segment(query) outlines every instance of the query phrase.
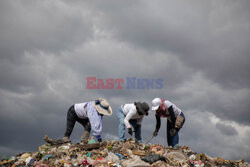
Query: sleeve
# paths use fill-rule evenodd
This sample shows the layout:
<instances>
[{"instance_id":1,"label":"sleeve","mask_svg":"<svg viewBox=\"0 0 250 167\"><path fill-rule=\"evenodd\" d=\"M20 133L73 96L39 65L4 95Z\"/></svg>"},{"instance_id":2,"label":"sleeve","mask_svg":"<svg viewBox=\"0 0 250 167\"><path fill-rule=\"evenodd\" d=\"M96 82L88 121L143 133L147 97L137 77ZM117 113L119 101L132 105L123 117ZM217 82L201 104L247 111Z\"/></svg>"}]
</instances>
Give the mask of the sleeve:
<instances>
[{"instance_id":1,"label":"sleeve","mask_svg":"<svg viewBox=\"0 0 250 167\"><path fill-rule=\"evenodd\" d=\"M126 116L124 120L124 125L125 123L126 128L132 128L131 123L130 125L129 121L132 117L132 116L136 114L136 110L134 109L130 109L130 110Z\"/></svg>"},{"instance_id":2,"label":"sleeve","mask_svg":"<svg viewBox=\"0 0 250 167\"><path fill-rule=\"evenodd\" d=\"M170 117L172 126L176 125L175 124L176 119L173 108L171 105L168 109L169 113L170 113Z\"/></svg>"},{"instance_id":3,"label":"sleeve","mask_svg":"<svg viewBox=\"0 0 250 167\"><path fill-rule=\"evenodd\" d=\"M156 118L156 126L155 130L158 132L161 126L161 120L160 116L156 114L155 116Z\"/></svg>"},{"instance_id":4,"label":"sleeve","mask_svg":"<svg viewBox=\"0 0 250 167\"><path fill-rule=\"evenodd\" d=\"M92 104L88 104L87 113L91 126L91 130L93 131L93 136L97 137L95 138L100 138L100 136L102 129L102 118L98 113L95 107L94 106L93 102Z\"/></svg>"}]
</instances>

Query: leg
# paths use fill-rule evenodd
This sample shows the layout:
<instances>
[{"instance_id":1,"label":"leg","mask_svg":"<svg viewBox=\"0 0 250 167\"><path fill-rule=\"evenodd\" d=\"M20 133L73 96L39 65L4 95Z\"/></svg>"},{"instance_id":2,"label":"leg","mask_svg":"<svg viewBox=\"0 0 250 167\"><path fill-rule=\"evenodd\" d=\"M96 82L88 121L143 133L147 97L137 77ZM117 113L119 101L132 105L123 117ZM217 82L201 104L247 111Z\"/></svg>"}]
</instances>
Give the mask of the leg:
<instances>
[{"instance_id":1,"label":"leg","mask_svg":"<svg viewBox=\"0 0 250 167\"><path fill-rule=\"evenodd\" d=\"M170 130L174 128L170 122L171 121L167 120L167 138L168 146L176 147L174 146L177 145L179 142L179 138L178 131L180 130L177 130L174 136L171 136L170 134Z\"/></svg>"},{"instance_id":2,"label":"leg","mask_svg":"<svg viewBox=\"0 0 250 167\"><path fill-rule=\"evenodd\" d=\"M91 125L90 124L89 119L80 119L79 117L78 121L84 128L84 130L81 138L81 142L83 142L83 143L87 141L89 137L91 129Z\"/></svg>"},{"instance_id":3,"label":"leg","mask_svg":"<svg viewBox=\"0 0 250 167\"><path fill-rule=\"evenodd\" d=\"M131 120L130 122L133 127L135 131L135 136L136 140L140 143L142 142L141 133L141 126L137 126L137 120Z\"/></svg>"},{"instance_id":4,"label":"leg","mask_svg":"<svg viewBox=\"0 0 250 167\"><path fill-rule=\"evenodd\" d=\"M66 130L64 136L64 137L68 137L69 138L73 130L76 120L77 117L75 112L74 110L74 106L71 106L68 111L67 116L67 121Z\"/></svg>"},{"instance_id":5,"label":"leg","mask_svg":"<svg viewBox=\"0 0 250 167\"><path fill-rule=\"evenodd\" d=\"M178 130L179 131L178 129L176 133L174 136L171 136L172 140L172 147L175 147L177 144L178 146L179 140Z\"/></svg>"},{"instance_id":6,"label":"leg","mask_svg":"<svg viewBox=\"0 0 250 167\"><path fill-rule=\"evenodd\" d=\"M125 117L123 112L121 108L121 106L117 111L117 115L116 113L119 122L118 131L118 136L120 140L124 141L126 140L125 137L125 130L124 119Z\"/></svg>"},{"instance_id":7,"label":"leg","mask_svg":"<svg viewBox=\"0 0 250 167\"><path fill-rule=\"evenodd\" d=\"M179 137L178 133L180 129L179 128L174 136L172 136L172 146L175 147L179 142ZM181 115L184 119L183 124L184 126L185 121L185 117L183 113L181 113Z\"/></svg>"},{"instance_id":8,"label":"leg","mask_svg":"<svg viewBox=\"0 0 250 167\"><path fill-rule=\"evenodd\" d=\"M171 140L170 132L171 126L170 128L171 124L169 120L167 120L167 140L168 146L171 146L172 141Z\"/></svg>"}]
</instances>

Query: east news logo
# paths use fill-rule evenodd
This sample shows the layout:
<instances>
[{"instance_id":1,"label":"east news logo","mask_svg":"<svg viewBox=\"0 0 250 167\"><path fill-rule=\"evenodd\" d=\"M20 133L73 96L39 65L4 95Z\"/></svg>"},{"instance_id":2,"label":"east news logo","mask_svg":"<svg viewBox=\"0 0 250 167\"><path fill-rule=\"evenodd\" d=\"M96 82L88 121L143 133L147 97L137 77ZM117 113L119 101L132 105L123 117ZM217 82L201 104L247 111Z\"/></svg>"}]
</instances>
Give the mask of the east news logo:
<instances>
[{"instance_id":1,"label":"east news logo","mask_svg":"<svg viewBox=\"0 0 250 167\"><path fill-rule=\"evenodd\" d=\"M87 77L86 80L87 82L86 89L162 89L163 87L163 79L161 78L152 79L142 78L130 77L126 77L126 79L120 78L115 78L117 79L112 78L104 79L93 77Z\"/></svg>"}]
</instances>

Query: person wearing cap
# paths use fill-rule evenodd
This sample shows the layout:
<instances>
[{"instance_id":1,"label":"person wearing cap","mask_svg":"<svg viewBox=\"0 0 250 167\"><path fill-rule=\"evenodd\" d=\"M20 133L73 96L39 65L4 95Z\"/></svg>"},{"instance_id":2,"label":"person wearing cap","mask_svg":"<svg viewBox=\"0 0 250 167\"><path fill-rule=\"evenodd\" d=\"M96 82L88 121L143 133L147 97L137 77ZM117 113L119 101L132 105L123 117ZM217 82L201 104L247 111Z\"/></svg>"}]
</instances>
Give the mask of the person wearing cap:
<instances>
[{"instance_id":1,"label":"person wearing cap","mask_svg":"<svg viewBox=\"0 0 250 167\"><path fill-rule=\"evenodd\" d=\"M81 103L77 103L71 106L68 111L67 114L67 124L65 133L63 139L63 141L68 142L70 142L69 138L73 130L75 123L78 122L83 125L84 129L84 131L80 141L86 143L89 137L91 129L93 133L93 134L100 143L102 140L101 134L102 128L102 119L103 115L111 116L112 114L112 109L107 100L101 98L97 98L99 99L93 101Z\"/></svg>"},{"instance_id":2,"label":"person wearing cap","mask_svg":"<svg viewBox=\"0 0 250 167\"><path fill-rule=\"evenodd\" d=\"M141 143L142 139L141 138L141 123L143 119L144 115L148 115L149 106L146 102L140 103L142 102L135 102L133 103L125 104L120 107L117 112L117 117L119 121L118 134L119 138L121 141L125 141L125 125L128 130L128 133L132 136L133 134L132 127L134 128L135 136L136 140Z\"/></svg>"},{"instance_id":3,"label":"person wearing cap","mask_svg":"<svg viewBox=\"0 0 250 167\"><path fill-rule=\"evenodd\" d=\"M157 136L158 134L158 132L161 126L161 118L167 118L167 141L169 146L175 147L179 142L179 137L178 133L179 131L182 127L185 121L185 117L183 113L176 105L169 101L164 99L156 98L152 100L152 110L156 111L155 118L156 116L156 126L153 136Z\"/></svg>"}]
</instances>

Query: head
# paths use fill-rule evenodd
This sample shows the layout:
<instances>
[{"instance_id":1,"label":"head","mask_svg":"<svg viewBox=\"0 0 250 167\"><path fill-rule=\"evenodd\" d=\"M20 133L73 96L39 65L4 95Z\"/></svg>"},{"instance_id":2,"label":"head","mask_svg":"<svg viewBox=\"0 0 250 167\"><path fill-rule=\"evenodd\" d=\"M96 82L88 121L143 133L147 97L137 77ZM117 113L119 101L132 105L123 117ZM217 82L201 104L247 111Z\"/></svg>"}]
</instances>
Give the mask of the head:
<instances>
[{"instance_id":1,"label":"head","mask_svg":"<svg viewBox=\"0 0 250 167\"><path fill-rule=\"evenodd\" d=\"M97 111L101 116L106 115L111 116L112 114L112 109L107 100L106 99L98 98L99 99L95 100L95 107Z\"/></svg>"},{"instance_id":2,"label":"head","mask_svg":"<svg viewBox=\"0 0 250 167\"><path fill-rule=\"evenodd\" d=\"M160 110L160 105L162 104L162 100L160 98L156 98L152 100L152 110L155 111Z\"/></svg>"},{"instance_id":3,"label":"head","mask_svg":"<svg viewBox=\"0 0 250 167\"><path fill-rule=\"evenodd\" d=\"M148 114L149 106L146 102L140 103L142 102L136 102L133 104L135 104L137 111L139 115L146 115L147 117Z\"/></svg>"}]
</instances>

